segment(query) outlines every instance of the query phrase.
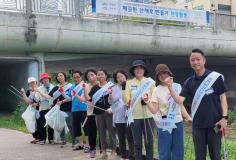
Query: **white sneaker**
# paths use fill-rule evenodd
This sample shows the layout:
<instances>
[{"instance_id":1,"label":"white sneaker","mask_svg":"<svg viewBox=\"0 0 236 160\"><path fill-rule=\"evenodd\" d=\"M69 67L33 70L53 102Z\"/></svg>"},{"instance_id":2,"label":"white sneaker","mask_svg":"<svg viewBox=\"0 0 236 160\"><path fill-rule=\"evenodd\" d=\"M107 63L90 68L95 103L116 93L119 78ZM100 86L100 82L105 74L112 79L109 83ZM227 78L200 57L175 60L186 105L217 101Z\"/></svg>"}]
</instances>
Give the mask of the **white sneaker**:
<instances>
[{"instance_id":1,"label":"white sneaker","mask_svg":"<svg viewBox=\"0 0 236 160\"><path fill-rule=\"evenodd\" d=\"M40 146L41 145L44 145L45 143L45 141L43 140L41 141L39 141Z\"/></svg>"}]
</instances>

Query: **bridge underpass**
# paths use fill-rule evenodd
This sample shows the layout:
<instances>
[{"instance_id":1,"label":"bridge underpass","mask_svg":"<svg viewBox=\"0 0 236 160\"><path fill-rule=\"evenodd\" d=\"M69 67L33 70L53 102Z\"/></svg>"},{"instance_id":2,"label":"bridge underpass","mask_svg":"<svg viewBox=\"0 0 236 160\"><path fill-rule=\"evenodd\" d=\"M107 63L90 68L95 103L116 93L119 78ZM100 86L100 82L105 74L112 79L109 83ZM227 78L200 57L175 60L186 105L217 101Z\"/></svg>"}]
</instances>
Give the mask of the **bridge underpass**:
<instances>
[{"instance_id":1,"label":"bridge underpass","mask_svg":"<svg viewBox=\"0 0 236 160\"><path fill-rule=\"evenodd\" d=\"M18 89L22 87L27 88L27 80L28 76L33 76L38 77L38 62L33 59L27 57L23 57L19 58L19 57L15 58L11 57L0 57L0 85L1 83L0 92L0 111L3 112L11 112L15 110L19 102L19 98L18 98L9 91L10 85L12 85Z\"/></svg>"}]
</instances>

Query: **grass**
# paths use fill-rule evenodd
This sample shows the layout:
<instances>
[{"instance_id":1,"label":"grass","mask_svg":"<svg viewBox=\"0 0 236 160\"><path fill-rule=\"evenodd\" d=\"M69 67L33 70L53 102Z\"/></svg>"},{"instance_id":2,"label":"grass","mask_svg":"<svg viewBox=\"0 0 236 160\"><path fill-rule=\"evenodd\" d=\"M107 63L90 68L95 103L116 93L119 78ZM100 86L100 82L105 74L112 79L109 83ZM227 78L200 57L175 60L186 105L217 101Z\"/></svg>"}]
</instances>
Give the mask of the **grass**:
<instances>
[{"instance_id":1,"label":"grass","mask_svg":"<svg viewBox=\"0 0 236 160\"><path fill-rule=\"evenodd\" d=\"M24 111L26 107L25 105L21 103L17 108L17 110L13 112L14 113L10 115L0 116L0 127L3 128L7 128L16 130L21 131L27 133L27 128L26 130L25 124L22 118L21 119L21 115ZM187 160L194 160L195 158L194 152L194 148L191 134L187 132L187 128L186 126L185 139L185 145L184 143L185 150L184 159ZM232 140L227 138L226 141L227 159L228 160L236 160L236 151L235 153L236 147L236 141ZM157 150L157 139L155 134L154 141L154 152L156 158L158 155ZM71 142L71 138L69 134L66 135L68 141ZM222 158L224 154L223 149L223 142L222 145ZM210 160L209 155L208 153L207 160ZM232 114L234 113L229 113Z\"/></svg>"},{"instance_id":2,"label":"grass","mask_svg":"<svg viewBox=\"0 0 236 160\"><path fill-rule=\"evenodd\" d=\"M21 104L19 104L16 110L16 111L12 112L14 113L10 115L6 115L0 116L0 127L3 128L7 128L16 130L21 131L27 133L27 129L26 129L24 121L21 117L21 115L24 111L26 107L22 102Z\"/></svg>"},{"instance_id":3,"label":"grass","mask_svg":"<svg viewBox=\"0 0 236 160\"><path fill-rule=\"evenodd\" d=\"M7 128L16 130L24 132L28 132L27 131L25 127L24 121L23 121L20 119L16 118L13 116L2 116L4 117L0 117L0 128Z\"/></svg>"},{"instance_id":4,"label":"grass","mask_svg":"<svg viewBox=\"0 0 236 160\"><path fill-rule=\"evenodd\" d=\"M184 159L187 160L195 160L194 146L191 133L188 132L189 128L186 127L185 129L184 146ZM224 155L223 144L223 140L222 143L222 148L221 152L222 160L236 160L236 151L235 153L236 147L236 141L227 138L226 141L226 147L227 159L223 159ZM158 149L157 145L158 141L156 135L154 135L154 153L155 157L158 157ZM210 160L209 153L207 153L207 157L206 160Z\"/></svg>"},{"instance_id":5,"label":"grass","mask_svg":"<svg viewBox=\"0 0 236 160\"><path fill-rule=\"evenodd\" d=\"M195 159L194 148L191 136L189 137L191 138L186 138L189 136L185 137L185 152L184 159L189 160L193 160ZM226 154L227 160L234 160L236 159L236 155L235 151L236 147L236 142L232 140L226 139ZM223 142L222 140L221 154L222 160L225 160L223 159L224 155L224 151ZM207 160L210 160L209 153L207 153ZM189 140L189 145L188 143Z\"/></svg>"}]
</instances>

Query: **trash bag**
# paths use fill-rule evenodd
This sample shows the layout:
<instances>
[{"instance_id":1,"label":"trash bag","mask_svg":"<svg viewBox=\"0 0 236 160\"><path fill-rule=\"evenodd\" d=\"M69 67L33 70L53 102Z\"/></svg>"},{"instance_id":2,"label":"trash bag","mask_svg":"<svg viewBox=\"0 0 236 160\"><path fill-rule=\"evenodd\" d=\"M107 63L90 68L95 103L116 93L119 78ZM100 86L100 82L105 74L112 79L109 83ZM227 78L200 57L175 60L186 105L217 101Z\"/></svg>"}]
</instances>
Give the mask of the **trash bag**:
<instances>
[{"instance_id":1,"label":"trash bag","mask_svg":"<svg viewBox=\"0 0 236 160\"><path fill-rule=\"evenodd\" d=\"M33 107L30 105L29 105L25 111L21 116L24 120L26 125L27 130L31 133L34 133L36 130L36 114L37 110Z\"/></svg>"},{"instance_id":2,"label":"trash bag","mask_svg":"<svg viewBox=\"0 0 236 160\"><path fill-rule=\"evenodd\" d=\"M39 119L40 118L40 114L38 110L36 110L36 119Z\"/></svg>"},{"instance_id":3,"label":"trash bag","mask_svg":"<svg viewBox=\"0 0 236 160\"><path fill-rule=\"evenodd\" d=\"M68 116L65 112L61 111L60 110L60 106L56 105L45 115L46 123L46 125L48 125L52 128L59 133L61 133L65 127L65 130L67 126L66 123L66 117L68 117Z\"/></svg>"},{"instance_id":4,"label":"trash bag","mask_svg":"<svg viewBox=\"0 0 236 160\"><path fill-rule=\"evenodd\" d=\"M56 105L55 107L52 107L47 113L46 115L45 113L45 117L46 121L45 128L48 124L50 127L54 126L54 119L53 118L55 114L55 110L57 109Z\"/></svg>"},{"instance_id":5,"label":"trash bag","mask_svg":"<svg viewBox=\"0 0 236 160\"><path fill-rule=\"evenodd\" d=\"M61 141L60 133L59 133L56 131L54 131L54 142L56 143L60 143Z\"/></svg>"}]
</instances>

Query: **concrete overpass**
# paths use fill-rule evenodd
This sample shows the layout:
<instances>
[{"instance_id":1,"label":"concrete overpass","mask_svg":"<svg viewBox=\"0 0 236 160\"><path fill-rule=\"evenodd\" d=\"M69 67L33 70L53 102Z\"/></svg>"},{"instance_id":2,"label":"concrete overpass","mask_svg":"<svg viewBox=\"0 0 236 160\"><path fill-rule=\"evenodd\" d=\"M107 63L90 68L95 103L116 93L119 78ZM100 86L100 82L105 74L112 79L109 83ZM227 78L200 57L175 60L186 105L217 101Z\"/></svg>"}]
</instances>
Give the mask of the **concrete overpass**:
<instances>
[{"instance_id":1,"label":"concrete overpass","mask_svg":"<svg viewBox=\"0 0 236 160\"><path fill-rule=\"evenodd\" d=\"M13 83L17 88L27 85L26 80L28 76L33 76L37 77L40 72L45 71L45 63L46 65L46 70L50 72L54 72L58 70L66 70L79 68L83 70L87 68L102 66L109 69L110 71L116 68L128 68L132 60L138 58L145 59L152 73L157 63L167 63L178 74L176 78L180 82L191 73L188 63L187 57L192 48L200 48L204 50L212 63L208 63L210 67L215 67L224 73L229 76L230 82L236 78L230 74L235 71L231 68L235 67L236 35L235 29L227 30L208 27L159 25L151 23L135 23L128 20L124 21L115 19L111 17L107 19L95 17L61 16L35 13L19 12L0 11L0 62L2 78L0 83L6 86ZM9 94L0 97L1 101L0 106L6 106L6 104L15 105L15 101L5 101L13 96ZM229 83L232 91L231 96L235 99L234 87L236 90L236 85ZM1 92L7 92L7 87L3 87Z\"/></svg>"},{"instance_id":2,"label":"concrete overpass","mask_svg":"<svg viewBox=\"0 0 236 160\"><path fill-rule=\"evenodd\" d=\"M136 54L165 55L188 55L191 48L198 47L204 49L208 56L221 56L234 57L236 48L236 30L212 30L212 28L187 27L165 26L149 24L123 22L115 22L113 19L105 20L91 18L84 18L80 19L71 17L55 16L35 14L28 16L24 13L4 12L0 12L0 52L25 53L86 53L119 54Z\"/></svg>"}]
</instances>

